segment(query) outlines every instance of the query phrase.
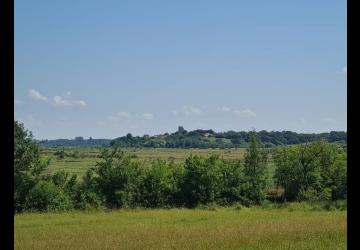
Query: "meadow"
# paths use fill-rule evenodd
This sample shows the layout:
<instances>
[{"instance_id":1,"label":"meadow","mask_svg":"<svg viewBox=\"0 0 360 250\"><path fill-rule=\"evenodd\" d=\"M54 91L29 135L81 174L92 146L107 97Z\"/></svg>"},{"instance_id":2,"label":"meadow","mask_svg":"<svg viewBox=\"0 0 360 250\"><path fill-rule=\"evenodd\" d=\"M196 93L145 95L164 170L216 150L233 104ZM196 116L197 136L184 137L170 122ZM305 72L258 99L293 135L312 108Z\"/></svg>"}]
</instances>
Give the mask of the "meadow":
<instances>
[{"instance_id":1,"label":"meadow","mask_svg":"<svg viewBox=\"0 0 360 250\"><path fill-rule=\"evenodd\" d=\"M168 160L173 160L176 162L181 162L185 160L185 158L192 154L202 156L208 156L212 154L217 154L227 160L235 160L242 159L246 151L244 148L230 149L177 149L155 148L136 149L132 148L126 148L122 150L129 154L134 158L146 162L157 159ZM87 169L95 165L96 161L101 160L99 158L101 150L100 148L85 148L69 149L69 148L64 151L69 154L74 151L78 151L78 158L66 157L63 159L58 159L54 154L57 149L42 149L42 156L51 159L48 169L48 173L53 173L56 171L64 170L72 174L76 174L80 177L83 176Z\"/></svg>"},{"instance_id":2,"label":"meadow","mask_svg":"<svg viewBox=\"0 0 360 250\"><path fill-rule=\"evenodd\" d=\"M246 152L246 148L222 149L178 149L156 148L121 148L125 153L129 154L134 158L141 161L145 164L157 159L166 160L173 160L179 163L184 161L189 155L197 155L207 157L213 154L219 155L221 157L226 160L242 160ZM96 162L101 160L100 158L101 148L67 148L65 150L68 155L76 151L78 154L78 158L66 157L63 159L58 159L54 154L57 149L42 149L42 157L50 159L50 163L46 172L52 174L58 171L65 171L71 174L76 174L79 181L83 177L87 170L96 165ZM274 174L276 168L270 158L268 171L271 178ZM271 186L274 180L269 177L268 182Z\"/></svg>"},{"instance_id":3,"label":"meadow","mask_svg":"<svg viewBox=\"0 0 360 250\"><path fill-rule=\"evenodd\" d=\"M314 211L299 204L294 203L287 207L281 208L269 208L253 207L249 208L238 206L223 208L201 209L123 209L111 211L96 211L86 212L76 211L56 213L24 213L15 216L15 249L148 249L252 249L264 250L277 249L315 249L319 250L346 249L346 230L347 218L346 211Z\"/></svg>"},{"instance_id":4,"label":"meadow","mask_svg":"<svg viewBox=\"0 0 360 250\"><path fill-rule=\"evenodd\" d=\"M39 180L30 191L23 204L18 201L18 212L14 217L15 231L14 229L15 249L195 249L266 249L346 249L347 221L346 200L330 196L322 196L313 192L301 193L301 202L286 202L287 199L277 199L279 189L275 189L275 193L265 193L261 201L257 202L257 190L273 187L275 183L265 183L265 178L260 180L262 186L250 185L252 170L253 165L250 156L257 156L256 169L265 171L260 173L264 176L269 175L267 180L273 181L275 165L285 168L298 165L286 161L290 156L295 158L307 149L306 153L318 152L318 148L336 159L329 166L334 167L335 172L345 166L346 154L335 146L322 142L316 142L308 147L302 146L284 148L280 151L273 151L269 156L269 162L264 150L257 155L255 138L248 152L244 149L142 149L124 148L126 155L117 156L108 152L101 153L101 149L44 149L38 157L51 159L47 171L51 175L35 176ZM94 171L98 176L81 178L88 169L95 165L100 162ZM70 178L59 170L78 175L78 180ZM296 176L290 174L282 177L292 179ZM221 159L209 156L213 154L219 155ZM153 161L157 159L167 160L167 162ZM232 161L244 159L240 163ZM188 157L195 154L201 157ZM320 170L322 165L316 165ZM308 158L313 160L310 153Z\"/></svg>"}]
</instances>

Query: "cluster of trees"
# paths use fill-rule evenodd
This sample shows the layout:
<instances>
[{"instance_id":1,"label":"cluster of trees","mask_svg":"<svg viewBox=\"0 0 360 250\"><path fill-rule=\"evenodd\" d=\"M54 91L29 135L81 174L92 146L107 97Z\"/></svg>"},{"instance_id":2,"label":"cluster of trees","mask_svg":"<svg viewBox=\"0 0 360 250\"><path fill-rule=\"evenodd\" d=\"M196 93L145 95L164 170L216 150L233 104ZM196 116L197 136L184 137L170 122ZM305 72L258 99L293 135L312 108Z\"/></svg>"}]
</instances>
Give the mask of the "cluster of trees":
<instances>
[{"instance_id":1,"label":"cluster of trees","mask_svg":"<svg viewBox=\"0 0 360 250\"><path fill-rule=\"evenodd\" d=\"M88 170L80 182L75 175L69 176L66 172L62 171L51 174L44 174L48 162L40 158L39 147L33 140L31 134L26 131L22 125L15 121L14 176L14 192L15 212L80 209L106 207L110 208L127 207L169 207L180 206L195 207L202 204L215 203L225 205L236 203L240 203L244 205L261 204L266 200L279 201L307 200L328 201L342 199L346 199L346 152L336 145L323 141L290 147L284 147L277 149L270 155L268 150L262 147L255 132L249 133L250 139L250 145L243 160L239 161L227 161L215 155L204 157L190 155L182 164L171 161L156 160L149 164L145 164L116 149L104 149L100 159L94 167ZM268 168L271 155L276 165L275 188L268 185Z\"/></svg>"},{"instance_id":2,"label":"cluster of trees","mask_svg":"<svg viewBox=\"0 0 360 250\"><path fill-rule=\"evenodd\" d=\"M38 141L39 145L45 148L68 147L66 148L77 147L108 147L112 146L123 147L131 147L172 148L245 148L249 146L250 142L249 132L238 132L232 131L216 133L212 130L202 130L186 131L183 127L179 127L177 132L170 134L166 133L161 135L153 136L146 135L142 136L133 136L129 133L125 136L117 138L113 140L109 139L85 139L79 136L72 140L68 139L46 140ZM258 131L257 135L265 147L269 148L281 145L291 145L305 143L310 141L323 140L330 142L335 142L345 146L347 141L347 133L334 131L329 133L311 134L305 134L288 131L276 132Z\"/></svg>"},{"instance_id":3,"label":"cluster of trees","mask_svg":"<svg viewBox=\"0 0 360 250\"><path fill-rule=\"evenodd\" d=\"M95 139L91 138L85 139L83 137L79 136L74 139L65 139L45 140L40 140L36 141L41 147L48 148L59 148L63 147L70 148L77 148L81 147L86 148L107 147L110 146L111 139Z\"/></svg>"},{"instance_id":4,"label":"cluster of trees","mask_svg":"<svg viewBox=\"0 0 360 250\"><path fill-rule=\"evenodd\" d=\"M109 145L121 147L152 147L175 148L223 148L248 147L251 141L250 132L240 132L230 131L221 133L217 133L212 130L200 130L200 129L189 132L180 127L178 131L174 133L155 136L132 136L130 133L125 136L117 138L112 141ZM344 145L347 141L347 136L346 132L339 132L333 131L329 133L311 134L305 134L288 131L276 132L258 131L257 135L264 145L265 147L269 148L281 145L291 145L305 143L310 141L323 140L340 143Z\"/></svg>"},{"instance_id":5,"label":"cluster of trees","mask_svg":"<svg viewBox=\"0 0 360 250\"><path fill-rule=\"evenodd\" d=\"M277 184L285 189L285 198L288 200L333 200L346 199L347 181L347 155L344 150L333 144L327 143L323 141L317 141L310 144L305 144L293 146L283 147L275 150L273 154L274 162L277 167L274 178Z\"/></svg>"}]
</instances>

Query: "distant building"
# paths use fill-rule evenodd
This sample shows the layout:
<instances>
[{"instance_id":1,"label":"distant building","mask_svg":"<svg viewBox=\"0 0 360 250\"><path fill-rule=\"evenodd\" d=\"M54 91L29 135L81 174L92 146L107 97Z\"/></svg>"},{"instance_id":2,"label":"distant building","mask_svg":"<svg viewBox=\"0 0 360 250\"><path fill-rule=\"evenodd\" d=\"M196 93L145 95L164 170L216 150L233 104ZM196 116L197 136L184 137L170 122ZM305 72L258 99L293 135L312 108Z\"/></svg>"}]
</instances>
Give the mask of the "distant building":
<instances>
[{"instance_id":1,"label":"distant building","mask_svg":"<svg viewBox=\"0 0 360 250\"><path fill-rule=\"evenodd\" d=\"M178 129L178 133L182 133L181 134L185 132L185 128L184 130L183 126L179 126Z\"/></svg>"}]
</instances>

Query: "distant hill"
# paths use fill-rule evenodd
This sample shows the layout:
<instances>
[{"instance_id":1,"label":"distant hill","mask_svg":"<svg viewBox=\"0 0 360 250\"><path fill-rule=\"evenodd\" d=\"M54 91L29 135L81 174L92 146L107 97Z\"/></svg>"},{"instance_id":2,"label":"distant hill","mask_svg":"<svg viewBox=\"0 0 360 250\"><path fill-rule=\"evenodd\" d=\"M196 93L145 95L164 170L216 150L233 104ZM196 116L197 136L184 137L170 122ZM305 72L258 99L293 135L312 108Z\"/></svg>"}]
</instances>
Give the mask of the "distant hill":
<instances>
[{"instance_id":1,"label":"distant hill","mask_svg":"<svg viewBox=\"0 0 360 250\"><path fill-rule=\"evenodd\" d=\"M74 139L62 139L37 141L41 146L46 148L65 147L107 147L112 146L129 147L171 148L240 148L247 147L249 142L249 132L242 131L240 132L231 131L225 132L215 132L212 130L202 130L186 131L183 127L179 127L178 131L171 134L167 133L153 136L146 135L142 136L132 136L131 134L111 140L112 139L83 139L81 136ZM338 143L346 147L347 139L347 133L343 131L332 131L329 133L317 133L307 134L288 131L273 131L269 132L264 130L257 133L262 143L268 148L281 145L288 145L305 143L305 142L323 139L333 143Z\"/></svg>"},{"instance_id":2,"label":"distant hill","mask_svg":"<svg viewBox=\"0 0 360 250\"><path fill-rule=\"evenodd\" d=\"M249 142L249 132L244 131L240 132L230 131L217 133L212 130L201 130L187 131L180 126L177 132L170 134L166 133L161 135L151 136L146 135L141 137L138 136L134 137L130 134L115 139L109 144L122 147L144 147L167 148L236 148L247 147ZM269 132L265 131L259 131L257 133L262 143L267 147L272 147L282 145L300 144L310 141L322 139L329 141L343 144L347 144L347 133L342 131L333 131L329 133L309 134L297 133L289 131L284 131L280 132L274 131Z\"/></svg>"}]
</instances>

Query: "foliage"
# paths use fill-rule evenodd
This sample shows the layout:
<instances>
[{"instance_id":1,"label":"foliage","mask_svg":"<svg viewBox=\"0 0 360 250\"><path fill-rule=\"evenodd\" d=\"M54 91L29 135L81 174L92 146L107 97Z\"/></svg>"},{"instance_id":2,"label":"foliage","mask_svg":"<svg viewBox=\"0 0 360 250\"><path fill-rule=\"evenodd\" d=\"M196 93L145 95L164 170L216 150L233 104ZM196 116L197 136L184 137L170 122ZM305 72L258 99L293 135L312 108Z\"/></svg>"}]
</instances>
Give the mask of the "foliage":
<instances>
[{"instance_id":1,"label":"foliage","mask_svg":"<svg viewBox=\"0 0 360 250\"><path fill-rule=\"evenodd\" d=\"M173 162L167 162L163 160L157 160L152 162L150 166L145 170L145 174L142 183L142 201L145 207L161 207L170 206L176 203L178 190L179 178L181 175L179 167Z\"/></svg>"},{"instance_id":2,"label":"foliage","mask_svg":"<svg viewBox=\"0 0 360 250\"><path fill-rule=\"evenodd\" d=\"M346 154L339 146L323 141L317 141L312 143L288 147L281 147L274 152L274 161L277 167L275 174L275 179L277 184L285 188L285 198L290 201L297 200L308 200L319 199L324 200L329 199L334 200L346 198Z\"/></svg>"},{"instance_id":3,"label":"foliage","mask_svg":"<svg viewBox=\"0 0 360 250\"><path fill-rule=\"evenodd\" d=\"M104 149L102 153L102 161L96 163L95 168L89 171L94 171L93 182L95 188L94 192L99 192L105 199L107 206L111 207L128 206L137 204L140 200L141 196L139 185L143 177L143 171L138 162L132 160L130 156L118 151L117 149L110 151L108 149Z\"/></svg>"},{"instance_id":4,"label":"foliage","mask_svg":"<svg viewBox=\"0 0 360 250\"><path fill-rule=\"evenodd\" d=\"M32 134L27 131L21 123L14 121L14 210L18 212L19 211L23 210L26 198L30 190L34 187L41 177L41 175L49 164L49 161L40 159L40 151L38 145L33 141Z\"/></svg>"},{"instance_id":5,"label":"foliage","mask_svg":"<svg viewBox=\"0 0 360 250\"><path fill-rule=\"evenodd\" d=\"M52 182L42 180L35 185L35 187L30 190L29 194L26 199L25 206L25 210L47 211L68 210L73 208L73 204L71 198L64 190L57 186Z\"/></svg>"},{"instance_id":6,"label":"foliage","mask_svg":"<svg viewBox=\"0 0 360 250\"><path fill-rule=\"evenodd\" d=\"M77 147L86 148L92 148L107 147L110 145L111 139L94 139L90 137L89 139L84 139L80 140L76 139L65 139L45 140L37 141L37 142L41 147L46 148L60 148L64 147L69 148L79 148Z\"/></svg>"},{"instance_id":7,"label":"foliage","mask_svg":"<svg viewBox=\"0 0 360 250\"><path fill-rule=\"evenodd\" d=\"M200 156L192 156L188 157L185 161L184 168L185 170L183 180L181 184L181 192L183 199L184 203L188 206L193 207L199 204L204 204L216 201L220 193L220 177L219 175L221 167L224 165L224 161L220 159L217 155L213 155L208 158L198 157Z\"/></svg>"},{"instance_id":8,"label":"foliage","mask_svg":"<svg viewBox=\"0 0 360 250\"><path fill-rule=\"evenodd\" d=\"M57 156L58 159L64 159L66 155L64 147L60 149L55 152L54 155Z\"/></svg>"},{"instance_id":9,"label":"foliage","mask_svg":"<svg viewBox=\"0 0 360 250\"><path fill-rule=\"evenodd\" d=\"M247 186L246 195L247 199L253 203L257 204L261 204L265 198L265 193L264 191L266 187L267 173L267 165L268 157L267 152L263 150L255 132L253 131L250 135L250 146L247 150L247 154L245 155L244 174Z\"/></svg>"},{"instance_id":10,"label":"foliage","mask_svg":"<svg viewBox=\"0 0 360 250\"><path fill-rule=\"evenodd\" d=\"M224 163L219 174L221 186L220 185L219 203L227 205L232 204L238 202L243 203L248 205L249 203L245 196L246 186L246 182L244 176L244 164L240 161L228 161Z\"/></svg>"},{"instance_id":11,"label":"foliage","mask_svg":"<svg viewBox=\"0 0 360 250\"><path fill-rule=\"evenodd\" d=\"M39 145L46 148L54 148L65 147L69 148L80 147L106 147L113 146L117 147L158 148L244 148L249 146L250 142L250 136L251 132L240 132L230 131L217 133L212 130L203 130L199 129L192 131L186 131L181 125L177 132L169 133L153 136L146 135L142 136L134 136L129 133L125 136L114 139L86 139L79 137L71 140L67 139L47 140L38 141ZM342 131L331 131L330 133L310 134L297 133L289 131L273 131L269 132L263 130L256 133L260 141L268 148L284 145L291 145L304 143L323 139L329 142L335 142L344 146L347 141L347 133Z\"/></svg>"},{"instance_id":12,"label":"foliage","mask_svg":"<svg viewBox=\"0 0 360 250\"><path fill-rule=\"evenodd\" d=\"M227 160L215 154L208 156L190 155L182 162L176 162L172 159L167 160L153 159L142 161L133 156L115 148L104 148L97 163L88 170L80 182L75 174L70 176L66 171L44 174L49 161L41 158L39 148L33 140L32 135L25 130L22 124L14 121L14 141L14 201L15 213L26 210L45 211L77 209L144 207L154 208L163 207L200 207L215 211L218 205L229 205L236 204L240 207L254 205L278 204L288 201L305 201L312 204L325 204L326 209L336 209L345 207L339 200L346 200L347 185L346 181L347 171L346 167L347 153L340 145L323 141L319 141L291 146L283 146L268 151L259 140L260 133L253 131L244 135L249 144L243 160ZM175 134L180 137L190 135L197 137L204 137L218 136L213 130L198 130L189 132L181 128ZM76 157L80 155L78 150L67 151L64 148L57 150L58 157ZM275 165L274 185L268 182L268 168L270 159ZM236 139L237 132L230 132L228 140ZM130 141L138 138L129 134L125 137ZM222 137L215 140L223 141Z\"/></svg>"},{"instance_id":13,"label":"foliage","mask_svg":"<svg viewBox=\"0 0 360 250\"><path fill-rule=\"evenodd\" d=\"M139 136L125 136L117 138L111 141L110 145L120 147L148 147L183 148L229 148L248 147L251 142L251 134L256 133L257 137L264 143L265 147L273 147L281 145L290 145L304 143L310 141L314 141L322 139L332 142L338 142L342 144L347 142L346 132L341 132L333 131L329 133L313 134L301 134L289 131L284 131L280 132L274 131L244 132L245 131L238 132L232 131L217 133L212 130L202 130L200 129L188 132L181 127L175 133L152 136L145 135L141 137Z\"/></svg>"}]
</instances>

